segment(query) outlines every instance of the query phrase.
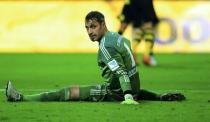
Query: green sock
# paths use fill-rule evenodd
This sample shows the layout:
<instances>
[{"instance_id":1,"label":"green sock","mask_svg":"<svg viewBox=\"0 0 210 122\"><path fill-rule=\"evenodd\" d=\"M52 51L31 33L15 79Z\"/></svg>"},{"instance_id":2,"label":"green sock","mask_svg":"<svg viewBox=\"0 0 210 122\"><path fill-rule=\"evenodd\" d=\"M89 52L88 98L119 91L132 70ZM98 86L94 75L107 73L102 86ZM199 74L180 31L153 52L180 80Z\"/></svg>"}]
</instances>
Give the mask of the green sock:
<instances>
[{"instance_id":1,"label":"green sock","mask_svg":"<svg viewBox=\"0 0 210 122\"><path fill-rule=\"evenodd\" d=\"M23 97L23 101L65 101L69 100L70 96L70 92L69 88L65 88L60 90L55 91L45 92L38 94L28 95L24 95Z\"/></svg>"}]
</instances>

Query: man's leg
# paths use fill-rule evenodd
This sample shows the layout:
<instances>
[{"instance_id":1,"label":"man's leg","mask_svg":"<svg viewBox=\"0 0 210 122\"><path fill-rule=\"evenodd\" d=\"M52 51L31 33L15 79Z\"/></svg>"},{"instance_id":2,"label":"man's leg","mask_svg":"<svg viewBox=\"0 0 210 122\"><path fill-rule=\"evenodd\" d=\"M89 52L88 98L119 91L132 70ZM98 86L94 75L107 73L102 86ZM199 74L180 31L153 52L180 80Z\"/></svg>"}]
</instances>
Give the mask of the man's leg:
<instances>
[{"instance_id":1,"label":"man's leg","mask_svg":"<svg viewBox=\"0 0 210 122\"><path fill-rule=\"evenodd\" d=\"M139 91L138 98L138 99L143 100L147 100L162 101L181 101L186 99L186 98L183 94L179 93L171 93L159 94L146 90L142 89Z\"/></svg>"},{"instance_id":2,"label":"man's leg","mask_svg":"<svg viewBox=\"0 0 210 122\"><path fill-rule=\"evenodd\" d=\"M147 90L141 89L138 94L139 99L142 100L152 100L156 101L160 100L160 95L158 94Z\"/></svg>"},{"instance_id":3,"label":"man's leg","mask_svg":"<svg viewBox=\"0 0 210 122\"><path fill-rule=\"evenodd\" d=\"M6 91L6 95L8 99L8 101L73 101L77 100L86 101L97 101L103 98L106 94L106 87L102 86L104 85L88 86L72 86L58 90L54 91L39 93L40 94L27 95L23 95L21 94L17 91L15 89L12 85L13 84L9 81L7 85Z\"/></svg>"},{"instance_id":4,"label":"man's leg","mask_svg":"<svg viewBox=\"0 0 210 122\"><path fill-rule=\"evenodd\" d=\"M97 85L93 86L72 86L59 90L55 91L47 92L42 93L33 95L25 95L23 96L23 100L30 101L97 101L101 95L105 95L105 89L103 90L99 89L101 88L100 86L102 85Z\"/></svg>"},{"instance_id":5,"label":"man's leg","mask_svg":"<svg viewBox=\"0 0 210 122\"><path fill-rule=\"evenodd\" d=\"M153 26L151 22L146 22L148 23L144 23L142 26L142 29L144 33L143 37L144 35L145 45L145 50L143 56L143 60L144 64L151 66L155 66L157 65L156 61L154 57L153 50L155 39L154 27Z\"/></svg>"},{"instance_id":6,"label":"man's leg","mask_svg":"<svg viewBox=\"0 0 210 122\"><path fill-rule=\"evenodd\" d=\"M23 95L23 101L68 101L70 98L70 88L64 88L62 89L53 91L38 93L40 94L27 95Z\"/></svg>"},{"instance_id":7,"label":"man's leg","mask_svg":"<svg viewBox=\"0 0 210 122\"><path fill-rule=\"evenodd\" d=\"M138 53L138 46L140 43L143 37L142 38L143 33L141 29L136 27L133 27L132 34L132 42L133 56L136 64L139 65L138 56L137 57Z\"/></svg>"}]
</instances>

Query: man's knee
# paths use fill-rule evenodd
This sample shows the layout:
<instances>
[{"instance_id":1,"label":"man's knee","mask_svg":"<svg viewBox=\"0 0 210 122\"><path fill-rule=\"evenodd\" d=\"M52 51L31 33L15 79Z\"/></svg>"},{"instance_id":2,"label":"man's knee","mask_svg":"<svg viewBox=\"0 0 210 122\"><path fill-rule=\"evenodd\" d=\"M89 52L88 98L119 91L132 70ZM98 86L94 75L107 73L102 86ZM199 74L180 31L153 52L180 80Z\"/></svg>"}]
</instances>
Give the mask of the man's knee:
<instances>
[{"instance_id":1,"label":"man's knee","mask_svg":"<svg viewBox=\"0 0 210 122\"><path fill-rule=\"evenodd\" d=\"M154 41L155 37L155 33L154 30L155 30L151 22L145 22L141 27L141 28L143 32L143 37L145 41Z\"/></svg>"},{"instance_id":2,"label":"man's knee","mask_svg":"<svg viewBox=\"0 0 210 122\"><path fill-rule=\"evenodd\" d=\"M132 33L132 37L133 41L135 41L139 43L143 38L143 31L139 28L133 28Z\"/></svg>"},{"instance_id":3,"label":"man's knee","mask_svg":"<svg viewBox=\"0 0 210 122\"><path fill-rule=\"evenodd\" d=\"M155 39L155 35L154 30L150 29L146 29L145 31L144 29L144 37L145 41L152 41L152 43Z\"/></svg>"},{"instance_id":4,"label":"man's knee","mask_svg":"<svg viewBox=\"0 0 210 122\"><path fill-rule=\"evenodd\" d=\"M80 90L79 86L71 86L69 90L70 90L70 92L69 96L70 100L79 100L80 98Z\"/></svg>"}]
</instances>

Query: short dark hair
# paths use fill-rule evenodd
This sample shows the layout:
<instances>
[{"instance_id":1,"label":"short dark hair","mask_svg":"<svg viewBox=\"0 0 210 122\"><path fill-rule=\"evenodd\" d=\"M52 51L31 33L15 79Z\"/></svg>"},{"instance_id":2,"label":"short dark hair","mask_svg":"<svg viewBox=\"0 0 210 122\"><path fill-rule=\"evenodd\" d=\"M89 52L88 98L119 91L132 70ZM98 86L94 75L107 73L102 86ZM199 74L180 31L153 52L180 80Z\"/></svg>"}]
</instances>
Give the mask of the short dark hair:
<instances>
[{"instance_id":1,"label":"short dark hair","mask_svg":"<svg viewBox=\"0 0 210 122\"><path fill-rule=\"evenodd\" d=\"M96 11L92 11L88 13L85 18L85 21L87 21L91 19L97 19L95 20L99 22L100 23L101 23L105 21L105 17L104 16L101 12Z\"/></svg>"}]
</instances>

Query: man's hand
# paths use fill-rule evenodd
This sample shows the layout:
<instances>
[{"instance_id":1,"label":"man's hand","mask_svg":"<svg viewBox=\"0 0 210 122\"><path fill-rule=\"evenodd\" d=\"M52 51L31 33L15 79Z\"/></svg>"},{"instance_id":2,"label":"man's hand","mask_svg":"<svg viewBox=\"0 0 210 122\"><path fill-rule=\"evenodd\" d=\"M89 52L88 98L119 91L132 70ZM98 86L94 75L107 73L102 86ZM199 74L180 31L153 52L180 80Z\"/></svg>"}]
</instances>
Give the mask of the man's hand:
<instances>
[{"instance_id":1,"label":"man's hand","mask_svg":"<svg viewBox=\"0 0 210 122\"><path fill-rule=\"evenodd\" d=\"M121 104L135 104L135 105L140 103L136 102L138 101L132 100L127 99L127 100L122 101Z\"/></svg>"},{"instance_id":2,"label":"man's hand","mask_svg":"<svg viewBox=\"0 0 210 122\"><path fill-rule=\"evenodd\" d=\"M133 100L133 98L131 94L127 94L124 96L125 100L120 103L123 104L136 104L134 105L139 104L137 101Z\"/></svg>"}]
</instances>

